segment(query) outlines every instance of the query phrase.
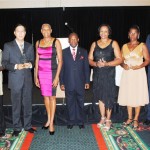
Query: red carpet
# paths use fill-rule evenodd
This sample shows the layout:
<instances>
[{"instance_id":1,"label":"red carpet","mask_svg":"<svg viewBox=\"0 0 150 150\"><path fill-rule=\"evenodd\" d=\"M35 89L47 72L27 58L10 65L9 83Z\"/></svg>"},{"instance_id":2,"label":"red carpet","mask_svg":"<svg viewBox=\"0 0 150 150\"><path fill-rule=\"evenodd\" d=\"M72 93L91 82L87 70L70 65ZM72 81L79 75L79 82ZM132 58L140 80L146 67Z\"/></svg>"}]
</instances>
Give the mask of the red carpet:
<instances>
[{"instance_id":1,"label":"red carpet","mask_svg":"<svg viewBox=\"0 0 150 150\"><path fill-rule=\"evenodd\" d=\"M94 133L97 143L97 144L99 148L99 150L107 150L107 147L104 139L103 136L100 131L99 128L98 129L96 124L93 124L92 127Z\"/></svg>"}]
</instances>

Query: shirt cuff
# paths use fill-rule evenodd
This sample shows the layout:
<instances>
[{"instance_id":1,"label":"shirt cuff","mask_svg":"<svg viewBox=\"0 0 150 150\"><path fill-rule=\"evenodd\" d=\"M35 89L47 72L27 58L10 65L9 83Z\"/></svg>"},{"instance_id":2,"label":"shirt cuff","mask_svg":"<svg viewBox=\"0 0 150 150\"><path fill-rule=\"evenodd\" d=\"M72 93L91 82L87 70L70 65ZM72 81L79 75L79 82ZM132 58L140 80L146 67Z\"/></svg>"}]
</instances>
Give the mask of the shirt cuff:
<instances>
[{"instance_id":1,"label":"shirt cuff","mask_svg":"<svg viewBox=\"0 0 150 150\"><path fill-rule=\"evenodd\" d=\"M16 71L17 67L17 64L15 64L14 68Z\"/></svg>"},{"instance_id":2,"label":"shirt cuff","mask_svg":"<svg viewBox=\"0 0 150 150\"><path fill-rule=\"evenodd\" d=\"M32 63L28 62L30 63L30 68L29 66L30 70L32 67Z\"/></svg>"}]
</instances>

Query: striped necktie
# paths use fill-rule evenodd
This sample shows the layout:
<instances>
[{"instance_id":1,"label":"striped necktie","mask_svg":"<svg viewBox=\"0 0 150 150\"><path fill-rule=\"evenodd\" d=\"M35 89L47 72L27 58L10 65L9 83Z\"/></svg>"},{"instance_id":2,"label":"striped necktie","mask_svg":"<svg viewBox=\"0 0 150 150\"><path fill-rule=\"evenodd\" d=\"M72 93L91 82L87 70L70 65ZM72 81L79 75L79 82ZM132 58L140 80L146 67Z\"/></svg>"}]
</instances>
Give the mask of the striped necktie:
<instances>
[{"instance_id":1,"label":"striped necktie","mask_svg":"<svg viewBox=\"0 0 150 150\"><path fill-rule=\"evenodd\" d=\"M76 56L76 54L75 49L72 49L72 55L75 62Z\"/></svg>"}]
</instances>

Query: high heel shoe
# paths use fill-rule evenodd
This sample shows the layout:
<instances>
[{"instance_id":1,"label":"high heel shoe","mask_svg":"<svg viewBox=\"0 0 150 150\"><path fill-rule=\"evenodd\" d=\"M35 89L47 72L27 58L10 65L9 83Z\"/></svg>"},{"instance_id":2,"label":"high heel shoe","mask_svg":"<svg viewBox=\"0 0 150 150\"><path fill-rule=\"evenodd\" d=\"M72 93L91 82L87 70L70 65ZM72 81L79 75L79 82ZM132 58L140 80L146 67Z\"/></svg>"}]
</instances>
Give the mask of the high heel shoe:
<instances>
[{"instance_id":1,"label":"high heel shoe","mask_svg":"<svg viewBox=\"0 0 150 150\"><path fill-rule=\"evenodd\" d=\"M54 129L54 125L50 126L52 125L49 125L49 133L50 135L54 135L55 131ZM51 129L51 127L52 127L52 128ZM51 130L53 131L50 131Z\"/></svg>"},{"instance_id":2,"label":"high heel shoe","mask_svg":"<svg viewBox=\"0 0 150 150\"><path fill-rule=\"evenodd\" d=\"M42 126L42 129L46 130L50 127L49 126L45 127L46 126Z\"/></svg>"},{"instance_id":3,"label":"high heel shoe","mask_svg":"<svg viewBox=\"0 0 150 150\"><path fill-rule=\"evenodd\" d=\"M101 119L99 123L97 123L97 127L99 128L103 126L105 123L105 121L106 117L101 117Z\"/></svg>"},{"instance_id":4,"label":"high heel shoe","mask_svg":"<svg viewBox=\"0 0 150 150\"><path fill-rule=\"evenodd\" d=\"M112 124L111 120L106 120L106 123L104 127L102 128L106 131L108 131L112 128ZM109 122L109 126L108 124Z\"/></svg>"},{"instance_id":5,"label":"high heel shoe","mask_svg":"<svg viewBox=\"0 0 150 150\"><path fill-rule=\"evenodd\" d=\"M51 135L54 135L55 131L49 131L50 136Z\"/></svg>"},{"instance_id":6,"label":"high heel shoe","mask_svg":"<svg viewBox=\"0 0 150 150\"><path fill-rule=\"evenodd\" d=\"M127 121L122 123L123 126L126 127L132 124L133 123L133 119L128 118L128 120ZM128 122L128 123L127 124L127 122Z\"/></svg>"},{"instance_id":7,"label":"high heel shoe","mask_svg":"<svg viewBox=\"0 0 150 150\"><path fill-rule=\"evenodd\" d=\"M139 127L138 120L133 120L133 130L137 130ZM137 125L134 125L134 122L137 122Z\"/></svg>"}]
</instances>

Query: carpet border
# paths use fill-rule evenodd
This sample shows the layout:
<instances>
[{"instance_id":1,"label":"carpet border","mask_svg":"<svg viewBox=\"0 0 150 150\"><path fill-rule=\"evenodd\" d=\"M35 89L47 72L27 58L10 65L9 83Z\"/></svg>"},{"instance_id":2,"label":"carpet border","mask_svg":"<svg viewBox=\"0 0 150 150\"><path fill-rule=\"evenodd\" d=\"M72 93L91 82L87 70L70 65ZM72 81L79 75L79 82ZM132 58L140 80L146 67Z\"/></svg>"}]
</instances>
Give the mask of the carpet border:
<instances>
[{"instance_id":1,"label":"carpet border","mask_svg":"<svg viewBox=\"0 0 150 150\"><path fill-rule=\"evenodd\" d=\"M25 138L27 134L26 131L22 131L19 136L20 137L17 137L15 141L13 143L10 149L11 150L20 150L20 148L22 145Z\"/></svg>"},{"instance_id":2,"label":"carpet border","mask_svg":"<svg viewBox=\"0 0 150 150\"><path fill-rule=\"evenodd\" d=\"M127 128L127 129L134 139L137 140L138 138L138 145L144 150L148 150L149 148L145 142L141 139L139 135L132 130L130 126L128 127ZM135 137L136 137L136 138L135 139Z\"/></svg>"},{"instance_id":3,"label":"carpet border","mask_svg":"<svg viewBox=\"0 0 150 150\"><path fill-rule=\"evenodd\" d=\"M98 146L99 150L108 150L106 143L102 134L96 124L92 124L92 127L96 141Z\"/></svg>"}]
</instances>

